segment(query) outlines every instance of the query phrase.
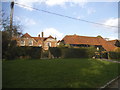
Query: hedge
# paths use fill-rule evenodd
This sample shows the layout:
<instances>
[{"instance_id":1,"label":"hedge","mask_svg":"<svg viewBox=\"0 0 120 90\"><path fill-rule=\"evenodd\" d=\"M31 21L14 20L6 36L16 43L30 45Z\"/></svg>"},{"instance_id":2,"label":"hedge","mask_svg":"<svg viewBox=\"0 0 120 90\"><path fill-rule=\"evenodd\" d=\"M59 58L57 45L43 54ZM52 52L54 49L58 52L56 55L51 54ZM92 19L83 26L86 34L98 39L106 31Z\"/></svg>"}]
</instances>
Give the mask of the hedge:
<instances>
[{"instance_id":1,"label":"hedge","mask_svg":"<svg viewBox=\"0 0 120 90\"><path fill-rule=\"evenodd\" d=\"M110 59L120 59L120 52L109 52L109 55Z\"/></svg>"},{"instance_id":2,"label":"hedge","mask_svg":"<svg viewBox=\"0 0 120 90\"><path fill-rule=\"evenodd\" d=\"M23 46L19 47L13 47L12 49L10 46L8 50L5 54L5 58L3 59L13 59L11 60L19 58L24 58L37 59L41 57L41 47L37 47L27 46Z\"/></svg>"},{"instance_id":3,"label":"hedge","mask_svg":"<svg viewBox=\"0 0 120 90\"><path fill-rule=\"evenodd\" d=\"M52 55L57 58L61 57L61 48L55 47L50 47L49 49Z\"/></svg>"},{"instance_id":4,"label":"hedge","mask_svg":"<svg viewBox=\"0 0 120 90\"><path fill-rule=\"evenodd\" d=\"M92 47L80 48L67 48L63 47L65 48L56 47L52 48L51 46L50 51L53 56L59 58L57 57L66 58L91 58L96 55L95 54L96 49Z\"/></svg>"}]
</instances>

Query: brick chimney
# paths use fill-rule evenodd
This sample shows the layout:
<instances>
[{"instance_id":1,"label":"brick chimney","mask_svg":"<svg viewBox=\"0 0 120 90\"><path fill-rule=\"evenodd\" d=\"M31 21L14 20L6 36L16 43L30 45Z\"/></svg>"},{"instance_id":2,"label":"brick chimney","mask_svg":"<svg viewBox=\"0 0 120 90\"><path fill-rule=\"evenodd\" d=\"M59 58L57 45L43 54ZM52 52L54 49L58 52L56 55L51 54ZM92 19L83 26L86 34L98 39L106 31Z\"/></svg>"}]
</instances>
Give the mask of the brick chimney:
<instances>
[{"instance_id":1,"label":"brick chimney","mask_svg":"<svg viewBox=\"0 0 120 90\"><path fill-rule=\"evenodd\" d=\"M44 33L42 31L42 39L44 37Z\"/></svg>"},{"instance_id":2,"label":"brick chimney","mask_svg":"<svg viewBox=\"0 0 120 90\"><path fill-rule=\"evenodd\" d=\"M40 37L40 34L37 36Z\"/></svg>"},{"instance_id":3,"label":"brick chimney","mask_svg":"<svg viewBox=\"0 0 120 90\"><path fill-rule=\"evenodd\" d=\"M57 40L56 36L55 39L56 40Z\"/></svg>"}]
</instances>

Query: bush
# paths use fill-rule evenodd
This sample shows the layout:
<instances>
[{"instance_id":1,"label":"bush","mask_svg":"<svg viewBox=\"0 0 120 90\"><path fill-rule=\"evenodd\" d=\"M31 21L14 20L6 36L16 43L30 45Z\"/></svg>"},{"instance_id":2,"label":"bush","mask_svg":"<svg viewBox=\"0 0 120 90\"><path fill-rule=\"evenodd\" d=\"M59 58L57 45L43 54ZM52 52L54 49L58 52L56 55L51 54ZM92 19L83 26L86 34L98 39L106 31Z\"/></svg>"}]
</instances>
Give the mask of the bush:
<instances>
[{"instance_id":1,"label":"bush","mask_svg":"<svg viewBox=\"0 0 120 90\"><path fill-rule=\"evenodd\" d=\"M8 51L6 51L5 55L5 59L11 60L19 58L25 58L38 59L41 57L41 47L34 47L30 46L32 47L28 46L24 46L18 47L20 46L15 47L11 47L11 45L8 49Z\"/></svg>"},{"instance_id":2,"label":"bush","mask_svg":"<svg viewBox=\"0 0 120 90\"><path fill-rule=\"evenodd\" d=\"M16 47L11 48L13 47L8 47L8 50L6 51L3 59L7 59L10 60L18 58L17 57L16 53L17 51Z\"/></svg>"},{"instance_id":3,"label":"bush","mask_svg":"<svg viewBox=\"0 0 120 90\"><path fill-rule=\"evenodd\" d=\"M92 47L89 47L85 48L87 53L86 53L88 58L93 58L91 57L95 56L96 48Z\"/></svg>"},{"instance_id":4,"label":"bush","mask_svg":"<svg viewBox=\"0 0 120 90\"><path fill-rule=\"evenodd\" d=\"M60 56L61 58L61 48L55 47L50 47L49 49L51 54L55 57L59 58Z\"/></svg>"},{"instance_id":5,"label":"bush","mask_svg":"<svg viewBox=\"0 0 120 90\"><path fill-rule=\"evenodd\" d=\"M18 43L15 40L10 41L10 43L8 44L8 46L6 47L6 49L3 48L3 53L2 54L3 54L3 59L9 59L10 61L11 59L15 59L17 57L16 52L17 52L17 47L16 47L16 43ZM3 45L5 45L3 44ZM4 51L5 50L5 51Z\"/></svg>"},{"instance_id":6,"label":"bush","mask_svg":"<svg viewBox=\"0 0 120 90\"><path fill-rule=\"evenodd\" d=\"M28 46L24 46L26 47L18 47L19 49L18 53L19 57L21 56L25 57L26 56L32 59L35 59L33 58L38 59L41 57L41 47L34 47L30 46L32 47Z\"/></svg>"},{"instance_id":7,"label":"bush","mask_svg":"<svg viewBox=\"0 0 120 90\"><path fill-rule=\"evenodd\" d=\"M82 48L62 48L62 58L86 58L88 56L84 53L86 53L86 50Z\"/></svg>"},{"instance_id":8,"label":"bush","mask_svg":"<svg viewBox=\"0 0 120 90\"><path fill-rule=\"evenodd\" d=\"M109 52L109 55L110 59L120 59L120 52Z\"/></svg>"},{"instance_id":9,"label":"bush","mask_svg":"<svg viewBox=\"0 0 120 90\"><path fill-rule=\"evenodd\" d=\"M65 47L59 48L60 47L56 47L54 48L50 48L50 51L53 56L59 58L57 57L68 58L92 58L95 54L96 49L91 47L83 48L69 48Z\"/></svg>"},{"instance_id":10,"label":"bush","mask_svg":"<svg viewBox=\"0 0 120 90\"><path fill-rule=\"evenodd\" d=\"M49 51L44 51L43 54L42 58L48 58L49 56Z\"/></svg>"}]
</instances>

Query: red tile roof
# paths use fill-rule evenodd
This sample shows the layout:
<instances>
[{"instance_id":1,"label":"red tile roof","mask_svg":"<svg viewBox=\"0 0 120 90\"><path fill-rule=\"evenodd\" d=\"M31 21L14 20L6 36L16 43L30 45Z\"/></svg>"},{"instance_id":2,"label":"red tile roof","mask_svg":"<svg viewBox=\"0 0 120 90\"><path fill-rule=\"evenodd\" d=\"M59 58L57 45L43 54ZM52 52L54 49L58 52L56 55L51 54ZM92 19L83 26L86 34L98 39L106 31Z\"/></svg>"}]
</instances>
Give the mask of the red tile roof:
<instances>
[{"instance_id":1,"label":"red tile roof","mask_svg":"<svg viewBox=\"0 0 120 90\"><path fill-rule=\"evenodd\" d=\"M27 33L26 33L21 37L23 37L27 38L25 37L32 38L37 41L42 39L42 37L32 37ZM44 37L43 39L44 41L49 38L53 38L54 39L51 35L48 37Z\"/></svg>"},{"instance_id":2,"label":"red tile roof","mask_svg":"<svg viewBox=\"0 0 120 90\"><path fill-rule=\"evenodd\" d=\"M56 39L50 35L49 37L44 37L44 41L49 38Z\"/></svg>"},{"instance_id":3,"label":"red tile roof","mask_svg":"<svg viewBox=\"0 0 120 90\"><path fill-rule=\"evenodd\" d=\"M38 40L41 40L41 37L30 37L32 38L38 42Z\"/></svg>"},{"instance_id":4,"label":"red tile roof","mask_svg":"<svg viewBox=\"0 0 120 90\"><path fill-rule=\"evenodd\" d=\"M117 41L118 40L116 40L111 40L109 41L106 42L113 44L114 46Z\"/></svg>"},{"instance_id":5,"label":"red tile roof","mask_svg":"<svg viewBox=\"0 0 120 90\"><path fill-rule=\"evenodd\" d=\"M113 51L116 47L115 45L110 44L105 40L101 37L89 37L85 36L73 35L67 35L62 39L65 43L66 44L81 44L94 45L102 45L105 50L109 51Z\"/></svg>"},{"instance_id":6,"label":"red tile roof","mask_svg":"<svg viewBox=\"0 0 120 90\"><path fill-rule=\"evenodd\" d=\"M51 35L47 38L53 38L54 39Z\"/></svg>"},{"instance_id":7,"label":"red tile roof","mask_svg":"<svg viewBox=\"0 0 120 90\"><path fill-rule=\"evenodd\" d=\"M31 38L31 36L27 33L26 33L21 37L26 37Z\"/></svg>"}]
</instances>

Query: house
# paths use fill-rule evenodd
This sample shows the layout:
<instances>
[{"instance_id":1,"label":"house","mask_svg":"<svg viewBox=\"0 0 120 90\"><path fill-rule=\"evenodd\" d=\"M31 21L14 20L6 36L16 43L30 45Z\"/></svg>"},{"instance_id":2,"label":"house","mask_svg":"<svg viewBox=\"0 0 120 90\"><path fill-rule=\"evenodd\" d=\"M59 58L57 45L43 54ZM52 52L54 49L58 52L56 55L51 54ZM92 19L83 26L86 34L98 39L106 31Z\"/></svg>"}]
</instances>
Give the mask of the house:
<instances>
[{"instance_id":1,"label":"house","mask_svg":"<svg viewBox=\"0 0 120 90\"><path fill-rule=\"evenodd\" d=\"M117 40L111 40L107 41L107 42L112 44L118 47L120 47L120 41L116 39Z\"/></svg>"},{"instance_id":2,"label":"house","mask_svg":"<svg viewBox=\"0 0 120 90\"><path fill-rule=\"evenodd\" d=\"M99 36L97 37L91 37L85 36L81 36L74 34L76 35L67 35L60 41L66 45L68 44L73 47L87 47L94 46L98 51L101 47L104 51L114 51L116 47L115 45L108 42L106 40Z\"/></svg>"},{"instance_id":3,"label":"house","mask_svg":"<svg viewBox=\"0 0 120 90\"><path fill-rule=\"evenodd\" d=\"M20 46L40 46L41 47L42 46L44 50L48 50L49 47L56 47L57 46L57 42L56 38L52 37L51 35L48 37L43 37L43 33L42 31L42 36L41 38L39 34L37 37L33 37L31 36L27 33L26 33L20 37L17 41L17 45Z\"/></svg>"}]
</instances>

